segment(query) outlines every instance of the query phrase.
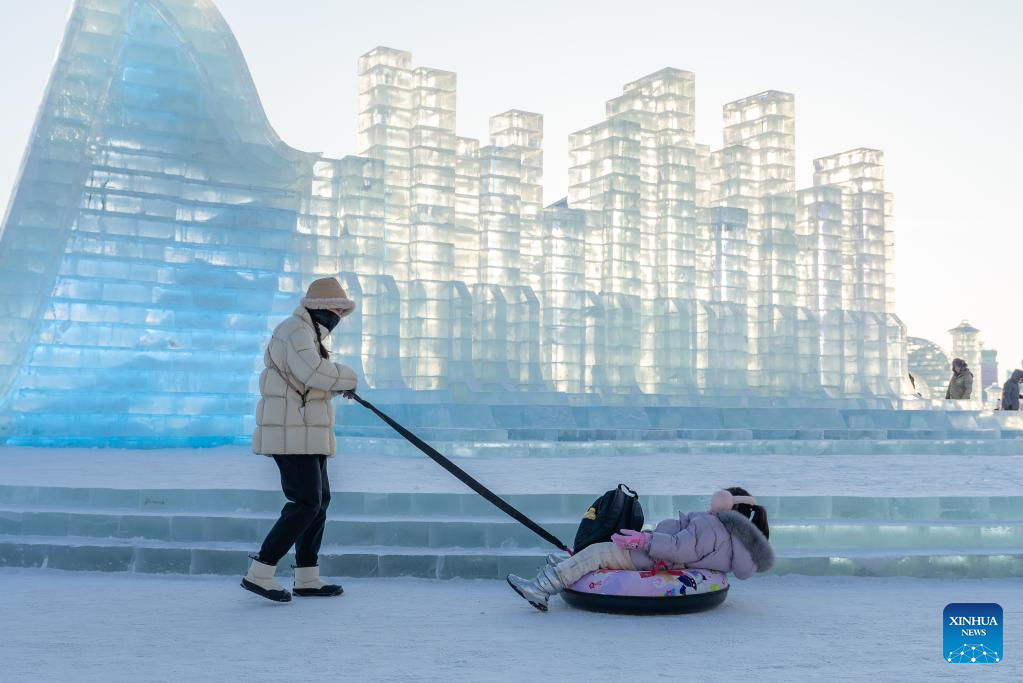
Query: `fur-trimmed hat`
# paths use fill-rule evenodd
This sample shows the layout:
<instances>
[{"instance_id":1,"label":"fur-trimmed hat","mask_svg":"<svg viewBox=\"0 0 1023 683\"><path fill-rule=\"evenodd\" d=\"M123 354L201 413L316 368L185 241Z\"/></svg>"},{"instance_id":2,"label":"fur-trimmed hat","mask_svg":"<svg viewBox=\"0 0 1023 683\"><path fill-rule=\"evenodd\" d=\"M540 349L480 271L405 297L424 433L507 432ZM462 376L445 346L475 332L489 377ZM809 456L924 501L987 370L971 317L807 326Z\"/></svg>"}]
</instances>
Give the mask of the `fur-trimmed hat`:
<instances>
[{"instance_id":1,"label":"fur-trimmed hat","mask_svg":"<svg viewBox=\"0 0 1023 683\"><path fill-rule=\"evenodd\" d=\"M341 317L345 317L355 309L356 305L354 301L349 298L338 280L332 277L318 279L311 283L307 291L306 296L301 299L301 305L309 309L337 309L341 311Z\"/></svg>"}]
</instances>

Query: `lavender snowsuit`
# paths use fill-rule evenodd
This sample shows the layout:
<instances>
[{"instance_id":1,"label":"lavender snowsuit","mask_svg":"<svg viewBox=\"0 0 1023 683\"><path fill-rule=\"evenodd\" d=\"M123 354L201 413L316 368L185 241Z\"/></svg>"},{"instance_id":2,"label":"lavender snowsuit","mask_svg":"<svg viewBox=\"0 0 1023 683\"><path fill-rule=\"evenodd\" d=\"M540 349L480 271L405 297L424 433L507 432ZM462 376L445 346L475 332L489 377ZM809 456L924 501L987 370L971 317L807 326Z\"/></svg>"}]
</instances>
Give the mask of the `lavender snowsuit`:
<instances>
[{"instance_id":1,"label":"lavender snowsuit","mask_svg":"<svg viewBox=\"0 0 1023 683\"><path fill-rule=\"evenodd\" d=\"M693 512L660 522L653 531L648 551L634 550L629 553L637 570L652 569L658 562L663 561L671 568L698 568L732 573L739 579L747 579L755 573L767 571L773 565L774 556L769 542L750 520L735 511L728 511L720 513Z\"/></svg>"},{"instance_id":2,"label":"lavender snowsuit","mask_svg":"<svg viewBox=\"0 0 1023 683\"><path fill-rule=\"evenodd\" d=\"M654 530L648 550L625 551L610 542L593 544L557 565L554 569L564 586L569 586L583 576L598 569L649 570L662 561L672 569L697 568L732 573L739 579L747 579L755 573L769 570L775 561L773 551L766 537L747 518L735 511L727 511L719 513L699 512L680 514L679 518L664 520Z\"/></svg>"}]
</instances>

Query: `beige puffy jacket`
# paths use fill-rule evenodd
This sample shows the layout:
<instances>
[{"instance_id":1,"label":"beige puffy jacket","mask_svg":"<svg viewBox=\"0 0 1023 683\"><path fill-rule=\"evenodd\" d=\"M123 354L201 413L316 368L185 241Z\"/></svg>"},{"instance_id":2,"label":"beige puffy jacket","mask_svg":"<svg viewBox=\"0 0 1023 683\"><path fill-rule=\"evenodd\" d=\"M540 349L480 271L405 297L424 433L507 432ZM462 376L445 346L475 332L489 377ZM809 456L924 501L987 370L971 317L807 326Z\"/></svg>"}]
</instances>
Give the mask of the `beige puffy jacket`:
<instances>
[{"instance_id":1,"label":"beige puffy jacket","mask_svg":"<svg viewBox=\"0 0 1023 683\"><path fill-rule=\"evenodd\" d=\"M307 454L334 456L335 449L333 397L344 391L354 389L357 383L354 370L321 357L318 350L312 320L304 307L300 307L275 329L264 356L265 367L260 377L261 398L256 409L256 427L252 444L254 453L266 455ZM324 346L329 347L328 331L320 326ZM297 388L307 392L304 407L302 395ZM287 381L281 376L281 372L288 375Z\"/></svg>"}]
</instances>

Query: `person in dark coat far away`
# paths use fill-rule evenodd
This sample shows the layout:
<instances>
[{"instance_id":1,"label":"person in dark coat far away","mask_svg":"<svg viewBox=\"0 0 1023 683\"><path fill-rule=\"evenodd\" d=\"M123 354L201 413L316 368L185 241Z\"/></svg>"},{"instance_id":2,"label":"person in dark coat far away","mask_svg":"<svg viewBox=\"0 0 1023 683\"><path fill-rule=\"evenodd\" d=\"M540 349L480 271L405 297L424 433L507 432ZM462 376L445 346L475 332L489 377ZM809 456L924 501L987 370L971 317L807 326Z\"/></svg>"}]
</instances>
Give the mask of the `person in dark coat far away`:
<instances>
[{"instance_id":1,"label":"person in dark coat far away","mask_svg":"<svg viewBox=\"0 0 1023 683\"><path fill-rule=\"evenodd\" d=\"M1001 410L1019 411L1020 407L1020 383L1023 382L1023 370L1018 369L1013 371L1011 377L1007 380L1003 386L1001 405Z\"/></svg>"}]
</instances>

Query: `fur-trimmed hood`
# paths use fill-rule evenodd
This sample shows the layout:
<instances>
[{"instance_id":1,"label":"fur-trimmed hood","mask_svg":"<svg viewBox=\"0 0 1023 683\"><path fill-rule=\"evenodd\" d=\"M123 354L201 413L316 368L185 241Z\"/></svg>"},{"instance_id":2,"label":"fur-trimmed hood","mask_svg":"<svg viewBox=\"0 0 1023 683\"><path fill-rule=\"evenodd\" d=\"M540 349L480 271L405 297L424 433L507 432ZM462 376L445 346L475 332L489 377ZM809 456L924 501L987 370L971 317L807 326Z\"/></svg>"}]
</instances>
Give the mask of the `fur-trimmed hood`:
<instances>
[{"instance_id":1,"label":"fur-trimmed hood","mask_svg":"<svg viewBox=\"0 0 1023 683\"><path fill-rule=\"evenodd\" d=\"M717 513L718 518L733 539L733 556L737 552L735 545L737 541L749 555L754 565L757 573L768 571L773 565L775 560L773 550L768 540L758 528L743 515L733 510Z\"/></svg>"}]
</instances>

